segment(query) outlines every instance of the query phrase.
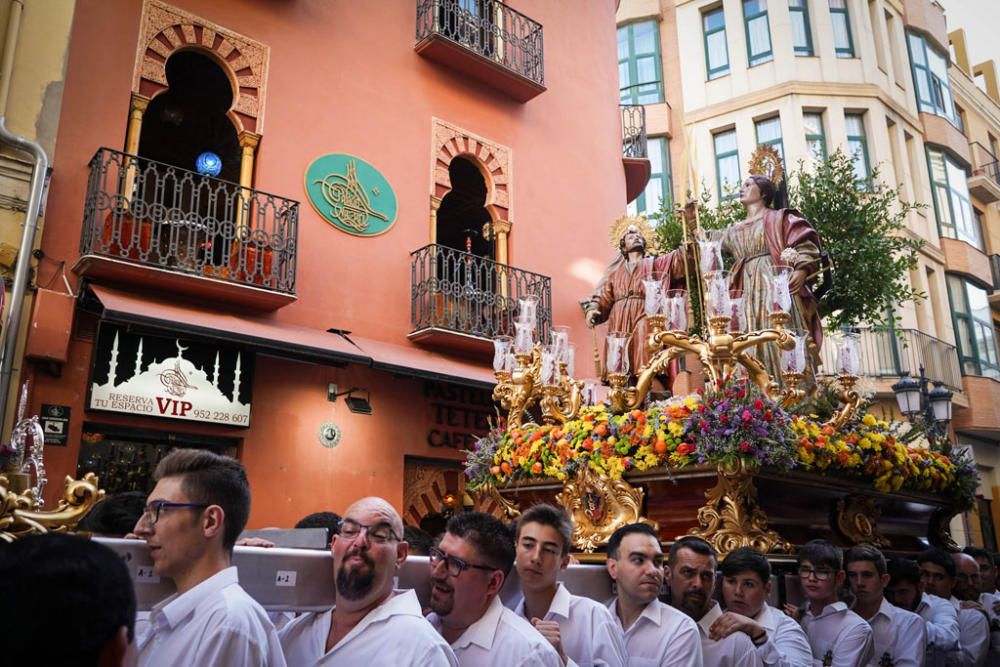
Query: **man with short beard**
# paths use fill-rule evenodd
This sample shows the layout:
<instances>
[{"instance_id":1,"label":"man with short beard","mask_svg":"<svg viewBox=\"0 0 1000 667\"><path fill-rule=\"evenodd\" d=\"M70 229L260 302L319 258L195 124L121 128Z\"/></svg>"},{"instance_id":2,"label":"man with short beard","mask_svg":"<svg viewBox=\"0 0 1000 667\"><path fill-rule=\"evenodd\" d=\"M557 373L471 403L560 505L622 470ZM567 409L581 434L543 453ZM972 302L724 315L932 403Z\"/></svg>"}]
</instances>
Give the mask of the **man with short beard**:
<instances>
[{"instance_id":1,"label":"man with short beard","mask_svg":"<svg viewBox=\"0 0 1000 667\"><path fill-rule=\"evenodd\" d=\"M715 621L723 615L718 603L712 597L716 575L717 555L713 547L701 538L686 536L675 541L670 550L667 571L672 606L690 616L700 629L704 665L715 667L759 667L763 664L750 638L742 632L733 633L716 640L712 638L711 629Z\"/></svg>"},{"instance_id":2,"label":"man with short beard","mask_svg":"<svg viewBox=\"0 0 1000 667\"><path fill-rule=\"evenodd\" d=\"M413 590L397 593L393 592L393 578L407 557L408 545L402 539L403 523L395 509L382 498L367 497L351 505L344 514L339 535L335 535L331 546L337 594L337 605L327 612L304 614L283 628L278 635L289 667L307 667L318 666L373 667L377 665L409 666L458 667L452 650L422 616L420 604Z\"/></svg>"},{"instance_id":3,"label":"man with short beard","mask_svg":"<svg viewBox=\"0 0 1000 667\"><path fill-rule=\"evenodd\" d=\"M498 595L511 568L515 557L513 539L507 528L496 517L480 512L463 512L451 518L439 545L430 549L430 575L432 584L429 621L451 645L461 667L561 667L562 663L556 650L530 623L502 605Z\"/></svg>"},{"instance_id":4,"label":"man with short beard","mask_svg":"<svg viewBox=\"0 0 1000 667\"><path fill-rule=\"evenodd\" d=\"M657 532L647 523L633 523L618 528L608 541L606 564L609 574L616 584L618 595L609 602L608 607L618 620L623 633L630 667L655 664L664 667L700 667L703 663L699 630L691 618L667 605L657 599L664 579L662 550Z\"/></svg>"}]
</instances>

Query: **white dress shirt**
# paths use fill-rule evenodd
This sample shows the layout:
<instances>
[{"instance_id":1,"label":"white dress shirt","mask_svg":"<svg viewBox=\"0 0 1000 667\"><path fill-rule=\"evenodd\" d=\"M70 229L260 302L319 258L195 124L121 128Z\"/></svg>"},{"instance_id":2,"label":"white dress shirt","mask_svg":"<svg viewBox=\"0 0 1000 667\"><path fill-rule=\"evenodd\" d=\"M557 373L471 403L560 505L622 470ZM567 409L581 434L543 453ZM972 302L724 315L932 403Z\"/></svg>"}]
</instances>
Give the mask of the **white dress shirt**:
<instances>
[{"instance_id":1,"label":"white dress shirt","mask_svg":"<svg viewBox=\"0 0 1000 667\"><path fill-rule=\"evenodd\" d=\"M923 667L926 653L927 639L926 626L921 616L890 604L884 597L879 609L868 622L873 631L875 649L871 660L868 664L873 667L878 667L884 655L888 655L895 667Z\"/></svg>"},{"instance_id":2,"label":"white dress shirt","mask_svg":"<svg viewBox=\"0 0 1000 667\"><path fill-rule=\"evenodd\" d=\"M957 612L960 634L960 651L949 653L945 664L949 667L981 667L985 663L989 648L990 636L988 619L983 613L975 609L962 609L960 601L953 596L948 601Z\"/></svg>"},{"instance_id":3,"label":"white dress shirt","mask_svg":"<svg viewBox=\"0 0 1000 667\"><path fill-rule=\"evenodd\" d=\"M627 656L620 627L606 607L589 598L572 595L560 581L549 609L542 620L555 621L559 624L562 648L568 659L568 665L588 666L626 667ZM525 617L523 596L514 608L515 614Z\"/></svg>"},{"instance_id":4,"label":"white dress shirt","mask_svg":"<svg viewBox=\"0 0 1000 667\"><path fill-rule=\"evenodd\" d=\"M709 630L712 625L723 613L719 606L718 602L713 601L712 606L697 623L700 630L703 659L705 667L761 667L763 663L748 635L741 632L735 632L717 641L709 638Z\"/></svg>"},{"instance_id":5,"label":"white dress shirt","mask_svg":"<svg viewBox=\"0 0 1000 667\"><path fill-rule=\"evenodd\" d=\"M685 614L657 600L651 601L627 630L623 628L616 609L617 598L612 598L607 606L623 634L629 667L702 667L703 663L700 634L695 622Z\"/></svg>"},{"instance_id":6,"label":"white dress shirt","mask_svg":"<svg viewBox=\"0 0 1000 667\"><path fill-rule=\"evenodd\" d=\"M335 645L326 652L326 644L331 626L333 610L305 614L292 621L278 633L289 667L305 667L341 665L345 667L375 667L381 665L392 665L396 667L458 667L457 659L448 644L423 616L415 590L397 591L380 605L372 610Z\"/></svg>"},{"instance_id":7,"label":"white dress shirt","mask_svg":"<svg viewBox=\"0 0 1000 667\"><path fill-rule=\"evenodd\" d=\"M753 619L767 631L767 641L755 650L766 667L812 667L813 659L808 637L796 621L781 611L765 604Z\"/></svg>"},{"instance_id":8,"label":"white dress shirt","mask_svg":"<svg viewBox=\"0 0 1000 667\"><path fill-rule=\"evenodd\" d=\"M460 667L562 667L562 661L555 649L530 623L503 606L498 595L492 601L483 616L466 630L452 645ZM436 614L432 613L427 617L430 624L440 631L442 623Z\"/></svg>"},{"instance_id":9,"label":"white dress shirt","mask_svg":"<svg viewBox=\"0 0 1000 667\"><path fill-rule=\"evenodd\" d=\"M993 593L985 592L980 595L979 601L985 610L989 619L991 639L990 642L990 652L986 663L991 666L996 665L1000 665L1000 619L993 608L995 603L1000 601L1000 597Z\"/></svg>"},{"instance_id":10,"label":"white dress shirt","mask_svg":"<svg viewBox=\"0 0 1000 667\"><path fill-rule=\"evenodd\" d=\"M872 660L873 648L873 633L871 627L860 616L849 610L845 603L839 601L825 606L819 615L813 615L807 603L801 623L809 641L813 657L813 664L817 667L822 666L824 658L828 652L832 653L832 667L860 667L868 664Z\"/></svg>"},{"instance_id":11,"label":"white dress shirt","mask_svg":"<svg viewBox=\"0 0 1000 667\"><path fill-rule=\"evenodd\" d=\"M165 665L283 667L285 662L275 629L263 608L244 591L238 582L237 567L231 566L215 574L182 594L175 594L156 604L151 611L148 628L137 642L139 667L160 667Z\"/></svg>"},{"instance_id":12,"label":"white dress shirt","mask_svg":"<svg viewBox=\"0 0 1000 667\"><path fill-rule=\"evenodd\" d=\"M927 667L942 667L946 664L947 654L958 650L960 634L957 611L947 600L923 592L920 602L915 612L924 619L927 633Z\"/></svg>"}]
</instances>

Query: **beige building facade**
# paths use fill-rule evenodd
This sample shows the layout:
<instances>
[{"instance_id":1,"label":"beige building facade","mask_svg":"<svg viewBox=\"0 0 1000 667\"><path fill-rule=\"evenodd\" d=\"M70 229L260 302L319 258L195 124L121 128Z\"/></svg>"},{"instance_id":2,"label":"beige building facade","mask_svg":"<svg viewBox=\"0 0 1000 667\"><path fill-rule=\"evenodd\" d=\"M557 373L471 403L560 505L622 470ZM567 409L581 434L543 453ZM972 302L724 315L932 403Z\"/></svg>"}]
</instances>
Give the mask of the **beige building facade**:
<instances>
[{"instance_id":1,"label":"beige building facade","mask_svg":"<svg viewBox=\"0 0 1000 667\"><path fill-rule=\"evenodd\" d=\"M638 213L656 211L658 140L666 144L663 192L679 202L706 189L715 201L730 196L746 172L749 158L759 144L771 144L781 153L789 170L840 149L853 156L859 178L877 168L882 181L897 185L903 198L926 206L907 215L905 233L926 242L908 279L927 299L898 305L899 336L862 329L865 374L872 378L877 399L891 411L895 403L891 387L906 371L916 375L922 363L930 380L942 380L954 393L954 438L972 449L982 472L983 522L974 515L953 528L968 541L997 547L990 500L1000 480L1000 386L996 338L987 304L983 330L983 303L1000 303L993 293L990 252L1000 252L997 203L982 192L1000 193L996 162L1000 105L985 91L996 90L993 63L968 64L962 33L950 33L941 5L924 0L623 0L617 13L622 104L646 104L652 177L646 192L631 205ZM643 65L649 50L635 37L654 30L659 61L655 71ZM823 351L828 366L832 366L833 350ZM650 87L651 76L658 76L658 89Z\"/></svg>"}]
</instances>

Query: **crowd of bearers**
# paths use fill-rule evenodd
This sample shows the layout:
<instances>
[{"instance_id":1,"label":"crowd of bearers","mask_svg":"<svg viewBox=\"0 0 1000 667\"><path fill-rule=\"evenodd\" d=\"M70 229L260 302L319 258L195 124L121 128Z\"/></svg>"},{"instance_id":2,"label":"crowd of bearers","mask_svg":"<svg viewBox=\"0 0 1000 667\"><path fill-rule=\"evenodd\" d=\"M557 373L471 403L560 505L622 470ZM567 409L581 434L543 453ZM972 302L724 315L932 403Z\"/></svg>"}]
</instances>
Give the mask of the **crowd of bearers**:
<instances>
[{"instance_id":1,"label":"crowd of bearers","mask_svg":"<svg viewBox=\"0 0 1000 667\"><path fill-rule=\"evenodd\" d=\"M847 551L821 539L808 542L797 554L796 571L805 603L780 610L770 605L773 575L766 555L749 548L736 549L720 562L711 544L693 535L677 539L665 556L657 531L643 522L620 527L608 540L606 569L616 589L613 598L599 601L575 595L558 579L571 561L572 522L564 509L544 504L531 506L511 528L485 513L463 512L452 517L435 543L423 545L428 553L429 609L422 609L415 590L394 590L396 576L411 553L398 510L383 498L367 497L353 503L330 533L336 604L328 611L298 615L278 632L260 605L243 590L231 561L233 547L249 516L250 492L244 467L234 459L199 450L177 450L163 459L154 473L156 485L143 504L133 532L147 542L156 575L172 579L178 590L137 622L133 584L120 558L105 546L71 535L32 536L0 549L0 611L12 639L3 655L14 664L68 664L107 667L177 665L203 666L498 667L650 667L978 667L1000 665L1000 599L994 555L975 547L958 554L930 548L913 559L887 559L874 545L857 545ZM117 511L93 519L92 532L120 531ZM505 607L500 595L511 571L516 570L520 586ZM59 618L59 642L46 640L52 618Z\"/></svg>"}]
</instances>

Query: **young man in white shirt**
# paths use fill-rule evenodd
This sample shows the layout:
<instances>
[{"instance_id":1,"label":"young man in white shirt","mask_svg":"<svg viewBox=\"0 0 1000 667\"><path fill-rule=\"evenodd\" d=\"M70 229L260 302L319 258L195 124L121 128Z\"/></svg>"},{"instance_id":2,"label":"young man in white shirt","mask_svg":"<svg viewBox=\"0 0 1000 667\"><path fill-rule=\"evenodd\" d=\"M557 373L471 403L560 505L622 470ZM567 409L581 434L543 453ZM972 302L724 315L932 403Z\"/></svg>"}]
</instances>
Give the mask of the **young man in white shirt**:
<instances>
[{"instance_id":1,"label":"young man in white shirt","mask_svg":"<svg viewBox=\"0 0 1000 667\"><path fill-rule=\"evenodd\" d=\"M279 634L289 667L337 666L350 667L373 667L377 665L392 665L396 667L457 667L457 662L451 649L423 616L419 601L414 591L393 592L394 577L408 555L407 543L402 541L403 525L400 516L386 500L368 496L352 504L344 514L339 534L335 535L331 546L337 597L335 608L324 612L304 614L287 624Z\"/></svg>"},{"instance_id":2,"label":"young man in white shirt","mask_svg":"<svg viewBox=\"0 0 1000 667\"><path fill-rule=\"evenodd\" d=\"M927 640L926 628L922 618L914 613L892 605L884 598L884 590L890 580L884 555L870 543L853 546L846 554L847 579L855 600L852 610L868 622L873 631L874 649L872 666L888 662L896 667L920 667L924 664Z\"/></svg>"},{"instance_id":3,"label":"young man in white shirt","mask_svg":"<svg viewBox=\"0 0 1000 667\"><path fill-rule=\"evenodd\" d=\"M1000 663L1000 614L1000 597L996 593L996 571L992 554L983 549L976 547L968 546L963 549L963 553L973 558L979 567L980 582L978 603L989 618L991 636L989 661Z\"/></svg>"},{"instance_id":4,"label":"young man in white shirt","mask_svg":"<svg viewBox=\"0 0 1000 667\"><path fill-rule=\"evenodd\" d=\"M672 606L692 618L699 627L704 665L715 667L758 667L763 664L750 637L740 631L728 634L717 633L718 640L712 637L711 629L716 620L723 615L718 603L713 598L717 561L717 555L713 547L699 537L686 536L675 541L671 547L666 572Z\"/></svg>"},{"instance_id":5,"label":"young man in white shirt","mask_svg":"<svg viewBox=\"0 0 1000 667\"><path fill-rule=\"evenodd\" d=\"M945 664L945 659L949 652L958 650L959 638L959 629L957 611L945 600L925 592L925 586L919 565L913 560L898 558L890 562L888 569L890 580L885 592L886 598L897 607L916 613L924 620L927 637L927 644L925 664L929 667L937 667Z\"/></svg>"},{"instance_id":6,"label":"young man in white shirt","mask_svg":"<svg viewBox=\"0 0 1000 667\"><path fill-rule=\"evenodd\" d=\"M523 597L514 607L515 612L529 621L554 646L566 665L624 667L627 658L621 633L607 608L591 599L573 595L557 580L559 573L568 566L573 524L564 509L546 504L536 504L519 516L515 529L515 563Z\"/></svg>"},{"instance_id":7,"label":"young man in white shirt","mask_svg":"<svg viewBox=\"0 0 1000 667\"><path fill-rule=\"evenodd\" d=\"M811 540L798 553L798 575L808 601L800 622L808 638L816 666L827 665L834 667L863 667L878 657L873 655L873 633L871 627L860 616L849 610L846 604L839 600L838 592L846 577L843 567L843 555L840 549L823 540Z\"/></svg>"},{"instance_id":8,"label":"young man in white shirt","mask_svg":"<svg viewBox=\"0 0 1000 667\"><path fill-rule=\"evenodd\" d=\"M691 618L658 600L664 577L664 557L657 533L648 523L634 523L618 528L608 541L606 567L617 588L617 596L607 605L618 621L623 633L630 666L700 667L703 663L699 630Z\"/></svg>"},{"instance_id":9,"label":"young man in white shirt","mask_svg":"<svg viewBox=\"0 0 1000 667\"><path fill-rule=\"evenodd\" d=\"M250 491L244 466L234 459L203 450L177 449L162 459L154 471L155 487L148 497L145 511L135 526L134 533L148 544L155 574L174 580L178 592L153 607L147 629L137 641L139 666L170 665L285 666L275 629L262 607L239 586L236 566L231 565L232 549L249 516Z\"/></svg>"},{"instance_id":10,"label":"young man in white shirt","mask_svg":"<svg viewBox=\"0 0 1000 667\"><path fill-rule=\"evenodd\" d=\"M722 592L726 610L710 627L711 638L720 638L739 631L750 637L763 664L769 667L812 667L813 658L807 637L797 622L781 611L765 603L771 592L771 567L767 559L761 552L749 547L741 547L729 553L720 566L722 577Z\"/></svg>"},{"instance_id":11,"label":"young man in white shirt","mask_svg":"<svg viewBox=\"0 0 1000 667\"><path fill-rule=\"evenodd\" d=\"M477 512L463 512L450 519L439 545L429 549L431 588L429 621L451 646L461 667L561 667L562 661L555 649L530 623L502 605L498 595L513 564L515 553L513 540L509 530L494 516Z\"/></svg>"},{"instance_id":12,"label":"young man in white shirt","mask_svg":"<svg viewBox=\"0 0 1000 667\"><path fill-rule=\"evenodd\" d=\"M962 608L961 603L954 595L958 572L955 560L946 552L940 549L929 549L918 554L917 559L927 593L942 598L952 606L958 614L959 636L959 646L945 655L945 664L949 666L974 667L981 666L985 661L989 646L989 625L984 613L978 610ZM973 566L974 573L978 579L978 568Z\"/></svg>"}]
</instances>

